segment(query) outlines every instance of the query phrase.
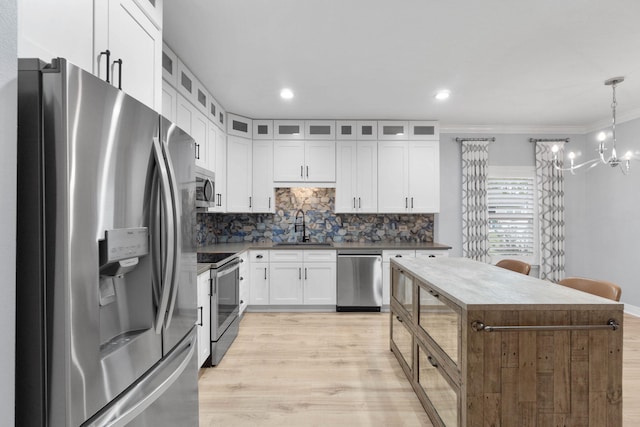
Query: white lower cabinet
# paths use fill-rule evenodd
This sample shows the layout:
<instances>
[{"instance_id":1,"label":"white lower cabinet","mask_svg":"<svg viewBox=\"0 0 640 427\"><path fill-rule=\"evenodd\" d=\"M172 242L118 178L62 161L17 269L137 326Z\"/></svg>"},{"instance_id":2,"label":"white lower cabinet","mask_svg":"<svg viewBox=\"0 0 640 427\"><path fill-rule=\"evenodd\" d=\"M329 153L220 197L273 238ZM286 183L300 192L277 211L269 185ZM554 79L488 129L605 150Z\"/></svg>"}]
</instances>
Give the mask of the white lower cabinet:
<instances>
[{"instance_id":1,"label":"white lower cabinet","mask_svg":"<svg viewBox=\"0 0 640 427\"><path fill-rule=\"evenodd\" d=\"M250 288L249 305L269 305L270 279L268 251L260 251L252 250L250 253L251 270L250 279Z\"/></svg>"},{"instance_id":2,"label":"white lower cabinet","mask_svg":"<svg viewBox=\"0 0 640 427\"><path fill-rule=\"evenodd\" d=\"M269 305L336 305L336 252L332 250L280 250L270 251L269 260ZM263 271L256 268L253 274L260 275Z\"/></svg>"},{"instance_id":3,"label":"white lower cabinet","mask_svg":"<svg viewBox=\"0 0 640 427\"><path fill-rule=\"evenodd\" d=\"M211 282L209 269L207 271L198 275L197 280L197 307L198 311L197 336L198 367L202 366L210 354L211 343L210 334L210 292Z\"/></svg>"}]
</instances>

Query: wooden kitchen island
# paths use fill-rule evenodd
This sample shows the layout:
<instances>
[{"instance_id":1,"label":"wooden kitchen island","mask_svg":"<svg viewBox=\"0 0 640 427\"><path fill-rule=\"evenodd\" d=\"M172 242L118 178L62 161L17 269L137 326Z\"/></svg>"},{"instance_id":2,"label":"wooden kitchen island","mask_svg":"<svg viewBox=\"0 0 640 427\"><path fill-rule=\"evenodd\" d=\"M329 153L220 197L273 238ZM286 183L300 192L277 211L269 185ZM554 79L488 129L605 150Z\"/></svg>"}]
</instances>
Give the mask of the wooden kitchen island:
<instances>
[{"instance_id":1,"label":"wooden kitchen island","mask_svg":"<svg viewBox=\"0 0 640 427\"><path fill-rule=\"evenodd\" d=\"M459 426L622 426L622 380L623 304L486 264L467 259L442 257L431 259L392 259L391 337L390 346L434 425Z\"/></svg>"}]
</instances>

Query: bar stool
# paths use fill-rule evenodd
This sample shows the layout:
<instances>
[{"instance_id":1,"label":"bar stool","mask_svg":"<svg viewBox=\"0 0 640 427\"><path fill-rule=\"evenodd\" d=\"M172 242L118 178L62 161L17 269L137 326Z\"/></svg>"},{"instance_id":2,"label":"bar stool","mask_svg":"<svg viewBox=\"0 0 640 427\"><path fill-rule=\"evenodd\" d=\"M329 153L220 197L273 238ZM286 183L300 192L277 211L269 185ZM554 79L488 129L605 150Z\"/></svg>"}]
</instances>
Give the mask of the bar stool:
<instances>
[{"instance_id":1,"label":"bar stool","mask_svg":"<svg viewBox=\"0 0 640 427\"><path fill-rule=\"evenodd\" d=\"M585 292L605 298L607 298L615 301L619 301L621 296L621 288L614 283L602 280L596 280L579 277L568 277L558 282L558 284Z\"/></svg>"},{"instance_id":2,"label":"bar stool","mask_svg":"<svg viewBox=\"0 0 640 427\"><path fill-rule=\"evenodd\" d=\"M517 260L508 259L504 259L495 264L495 265L499 267L520 273L526 275L528 275L531 269L531 265L525 262Z\"/></svg>"}]
</instances>

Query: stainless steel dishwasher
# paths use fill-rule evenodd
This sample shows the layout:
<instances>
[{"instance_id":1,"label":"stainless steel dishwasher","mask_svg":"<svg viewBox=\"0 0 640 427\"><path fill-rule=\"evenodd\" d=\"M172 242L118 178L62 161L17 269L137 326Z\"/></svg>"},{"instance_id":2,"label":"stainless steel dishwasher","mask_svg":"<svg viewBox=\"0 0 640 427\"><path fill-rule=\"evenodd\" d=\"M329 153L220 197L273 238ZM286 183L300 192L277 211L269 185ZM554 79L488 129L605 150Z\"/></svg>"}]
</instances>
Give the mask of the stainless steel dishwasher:
<instances>
[{"instance_id":1,"label":"stainless steel dishwasher","mask_svg":"<svg viewBox=\"0 0 640 427\"><path fill-rule=\"evenodd\" d=\"M380 311L382 300L382 254L380 250L339 250L337 258L337 301L336 310L340 312L347 311Z\"/></svg>"}]
</instances>

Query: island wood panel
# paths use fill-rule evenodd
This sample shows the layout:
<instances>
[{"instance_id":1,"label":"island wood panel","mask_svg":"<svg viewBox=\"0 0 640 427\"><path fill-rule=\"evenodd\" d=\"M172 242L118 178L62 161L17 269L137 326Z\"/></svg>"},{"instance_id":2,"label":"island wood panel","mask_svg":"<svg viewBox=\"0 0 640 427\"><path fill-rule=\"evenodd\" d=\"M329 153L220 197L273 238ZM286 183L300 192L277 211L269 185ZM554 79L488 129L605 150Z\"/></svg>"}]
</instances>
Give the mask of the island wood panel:
<instances>
[{"instance_id":1,"label":"island wood panel","mask_svg":"<svg viewBox=\"0 0 640 427\"><path fill-rule=\"evenodd\" d=\"M414 260L392 260L392 282L411 284L415 290L409 293L406 286L392 286L392 291L403 290L397 297L392 292L391 305L392 316L400 315L414 335L413 361L407 372L407 376L434 425L444 425L433 400L441 396L429 396L429 390L420 387L420 349L423 345L442 370L459 399L459 426L542 426L551 425L574 426L622 426L622 365L623 305L577 291L568 294L563 287L531 278L521 281L518 275L504 274L496 267L468 260L439 263L418 263ZM460 316L459 363L454 362L445 350L456 336L450 332L430 334L419 321L437 317L439 326L449 330L452 320L440 315L447 312L420 290L425 290ZM475 320L493 326L529 326L606 325L609 319L615 319L620 325L619 330L606 329L530 330L517 330L494 332L474 331L472 325ZM512 279L514 292L501 304L496 288L506 291ZM464 300L468 291L477 280L477 288L468 295L475 302L471 304ZM448 413L455 403L450 400L444 410ZM411 301L405 301L408 294L412 296ZM395 350L391 335L391 348ZM537 296L541 291L547 295Z\"/></svg>"},{"instance_id":2,"label":"island wood panel","mask_svg":"<svg viewBox=\"0 0 640 427\"><path fill-rule=\"evenodd\" d=\"M466 385L466 409L462 415L462 425L506 425L529 426L563 425L572 426L622 426L622 357L623 319L620 311L539 311L527 310L522 312L506 311L489 311L469 312L467 326L474 320L482 320L485 324L494 326L511 325L556 325L583 324L603 325L612 317L621 324L618 330L594 330L494 332L475 331L469 326L465 331L468 358L463 366L463 381Z\"/></svg>"}]
</instances>

